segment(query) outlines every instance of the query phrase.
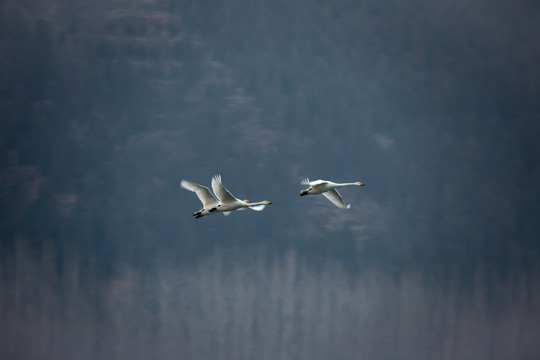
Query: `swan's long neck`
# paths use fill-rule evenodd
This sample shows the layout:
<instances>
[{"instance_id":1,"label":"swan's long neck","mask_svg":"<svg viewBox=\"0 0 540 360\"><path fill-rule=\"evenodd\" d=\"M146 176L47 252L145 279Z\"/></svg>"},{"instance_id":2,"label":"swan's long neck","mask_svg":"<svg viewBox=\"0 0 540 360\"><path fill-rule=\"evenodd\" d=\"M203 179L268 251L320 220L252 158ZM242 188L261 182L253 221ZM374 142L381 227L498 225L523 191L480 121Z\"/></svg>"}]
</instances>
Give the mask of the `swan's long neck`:
<instances>
[{"instance_id":1,"label":"swan's long neck","mask_svg":"<svg viewBox=\"0 0 540 360\"><path fill-rule=\"evenodd\" d=\"M267 205L271 203L267 201L261 201L259 202L250 202L246 204L249 207L263 205Z\"/></svg>"},{"instance_id":2,"label":"swan's long neck","mask_svg":"<svg viewBox=\"0 0 540 360\"><path fill-rule=\"evenodd\" d=\"M339 183L335 184L339 187L352 186L363 186L365 185L361 182L353 182L349 183Z\"/></svg>"}]
</instances>

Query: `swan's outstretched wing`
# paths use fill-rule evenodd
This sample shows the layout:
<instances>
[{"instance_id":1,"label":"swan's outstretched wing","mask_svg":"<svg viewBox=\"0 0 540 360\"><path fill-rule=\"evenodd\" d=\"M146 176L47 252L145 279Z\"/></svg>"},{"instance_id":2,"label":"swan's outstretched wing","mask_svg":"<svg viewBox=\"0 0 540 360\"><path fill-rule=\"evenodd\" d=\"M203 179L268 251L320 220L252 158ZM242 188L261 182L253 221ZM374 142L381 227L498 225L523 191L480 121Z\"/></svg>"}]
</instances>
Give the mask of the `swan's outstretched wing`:
<instances>
[{"instance_id":1,"label":"swan's outstretched wing","mask_svg":"<svg viewBox=\"0 0 540 360\"><path fill-rule=\"evenodd\" d=\"M216 198L215 198L207 187L191 182L182 179L180 186L183 188L190 191L195 192L199 199L203 203L204 208L208 208L213 207L219 204Z\"/></svg>"},{"instance_id":2,"label":"swan's outstretched wing","mask_svg":"<svg viewBox=\"0 0 540 360\"><path fill-rule=\"evenodd\" d=\"M308 177L301 182L302 185L316 186L321 185L327 184L330 182L323 180L319 179L319 180L310 181Z\"/></svg>"},{"instance_id":3,"label":"swan's outstretched wing","mask_svg":"<svg viewBox=\"0 0 540 360\"><path fill-rule=\"evenodd\" d=\"M340 208L346 209L350 208L350 204L345 204L341 196L336 189L332 189L322 193L322 194L334 204Z\"/></svg>"},{"instance_id":4,"label":"swan's outstretched wing","mask_svg":"<svg viewBox=\"0 0 540 360\"><path fill-rule=\"evenodd\" d=\"M211 183L213 191L216 196L219 200L219 201L223 203L232 202L238 201L237 200L223 185L221 181L221 176L216 174L213 178Z\"/></svg>"},{"instance_id":5,"label":"swan's outstretched wing","mask_svg":"<svg viewBox=\"0 0 540 360\"><path fill-rule=\"evenodd\" d=\"M314 187L323 186L328 184L331 182L323 180L319 179L319 180L312 181L308 184L312 187Z\"/></svg>"},{"instance_id":6,"label":"swan's outstretched wing","mask_svg":"<svg viewBox=\"0 0 540 360\"><path fill-rule=\"evenodd\" d=\"M252 206L248 207L252 210L259 211L265 210L263 209L267 206L263 204L262 205Z\"/></svg>"}]
</instances>

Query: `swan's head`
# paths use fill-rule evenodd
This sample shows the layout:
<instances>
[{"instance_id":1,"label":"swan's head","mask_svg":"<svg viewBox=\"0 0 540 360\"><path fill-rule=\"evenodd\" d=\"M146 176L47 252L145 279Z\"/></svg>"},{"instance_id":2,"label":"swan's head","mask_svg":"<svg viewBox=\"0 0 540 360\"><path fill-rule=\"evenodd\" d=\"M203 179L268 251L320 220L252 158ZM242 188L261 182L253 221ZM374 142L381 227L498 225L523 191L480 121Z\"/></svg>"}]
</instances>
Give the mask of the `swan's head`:
<instances>
[{"instance_id":1,"label":"swan's head","mask_svg":"<svg viewBox=\"0 0 540 360\"><path fill-rule=\"evenodd\" d=\"M272 204L270 201L265 201L267 205Z\"/></svg>"},{"instance_id":2,"label":"swan's head","mask_svg":"<svg viewBox=\"0 0 540 360\"><path fill-rule=\"evenodd\" d=\"M248 200L243 200L244 202L249 204L251 202Z\"/></svg>"},{"instance_id":3,"label":"swan's head","mask_svg":"<svg viewBox=\"0 0 540 360\"><path fill-rule=\"evenodd\" d=\"M365 186L365 184L361 182L358 182L357 185L361 186Z\"/></svg>"},{"instance_id":4,"label":"swan's head","mask_svg":"<svg viewBox=\"0 0 540 360\"><path fill-rule=\"evenodd\" d=\"M310 189L303 189L302 191L301 189L300 196L302 196L308 195Z\"/></svg>"}]
</instances>

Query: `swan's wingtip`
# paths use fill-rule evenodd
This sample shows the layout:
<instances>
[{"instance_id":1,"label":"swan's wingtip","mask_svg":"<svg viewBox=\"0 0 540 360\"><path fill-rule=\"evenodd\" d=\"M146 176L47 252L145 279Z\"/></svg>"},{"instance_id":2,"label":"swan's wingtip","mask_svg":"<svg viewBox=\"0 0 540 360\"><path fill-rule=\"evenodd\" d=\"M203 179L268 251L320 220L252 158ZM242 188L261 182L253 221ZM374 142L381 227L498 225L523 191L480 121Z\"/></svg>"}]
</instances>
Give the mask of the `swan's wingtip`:
<instances>
[{"instance_id":1,"label":"swan's wingtip","mask_svg":"<svg viewBox=\"0 0 540 360\"><path fill-rule=\"evenodd\" d=\"M182 179L180 183L180 187L191 191L191 189L190 182L186 180Z\"/></svg>"}]
</instances>

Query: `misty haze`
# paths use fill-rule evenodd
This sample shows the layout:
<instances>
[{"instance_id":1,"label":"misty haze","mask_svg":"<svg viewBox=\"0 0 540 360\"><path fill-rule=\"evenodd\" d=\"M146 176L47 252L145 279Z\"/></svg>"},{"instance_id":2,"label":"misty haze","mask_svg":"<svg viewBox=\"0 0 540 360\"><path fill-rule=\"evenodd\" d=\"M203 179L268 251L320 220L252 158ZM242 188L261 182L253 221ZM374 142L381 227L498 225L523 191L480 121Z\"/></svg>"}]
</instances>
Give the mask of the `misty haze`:
<instances>
[{"instance_id":1,"label":"misty haze","mask_svg":"<svg viewBox=\"0 0 540 360\"><path fill-rule=\"evenodd\" d=\"M540 355L540 190L540 42L540 6L530 1L396 1L340 0L336 1L124 0L3 0L0 9L0 359L538 359ZM194 219L192 214L202 207L195 194L180 187L181 178L207 186L215 174L222 174L225 186L238 198L273 202L262 211L237 211ZM365 182L366 186L339 189L349 209L340 209L321 195L300 197L302 179Z\"/></svg>"}]
</instances>

